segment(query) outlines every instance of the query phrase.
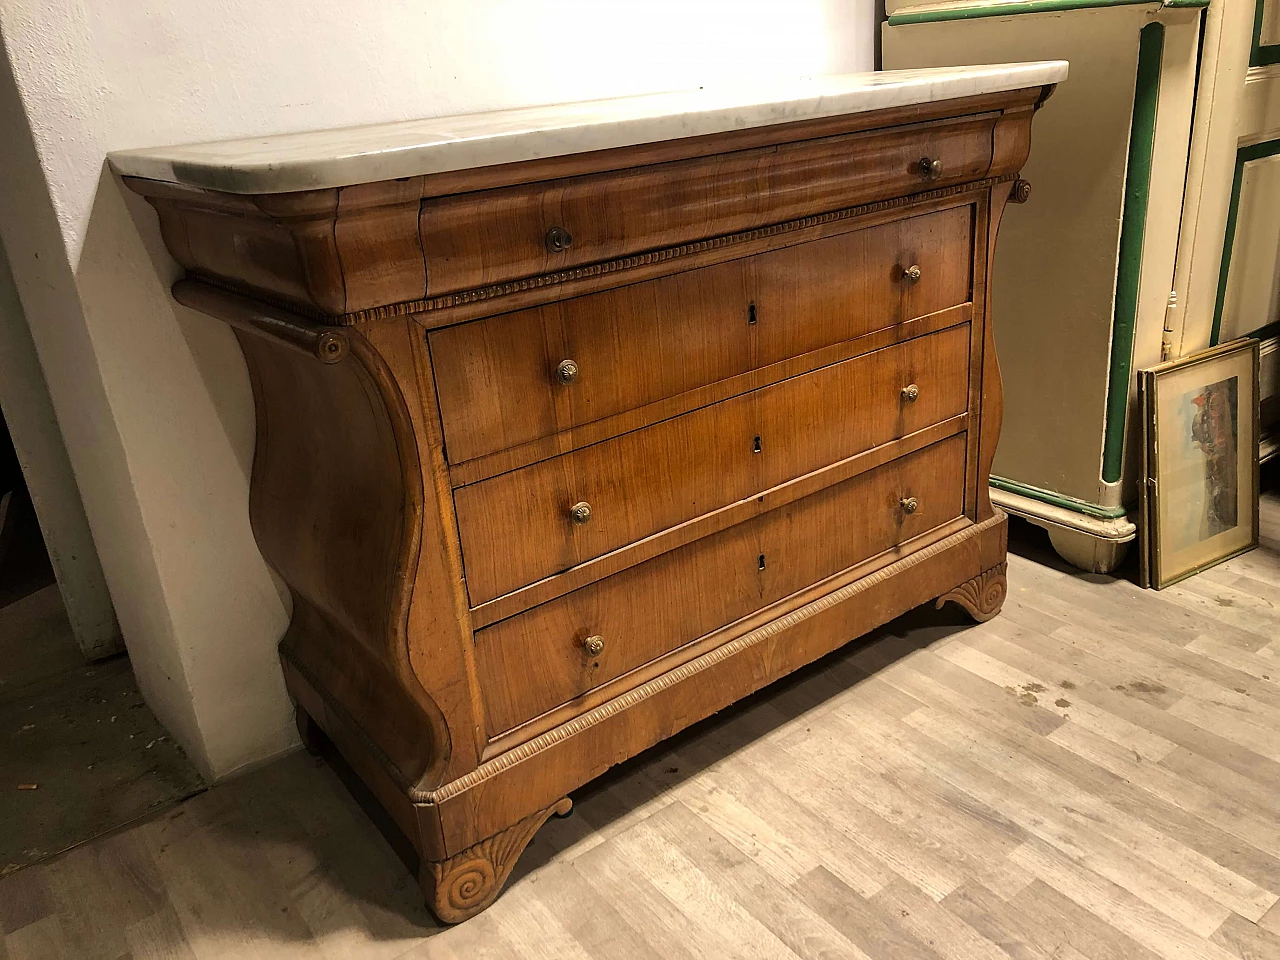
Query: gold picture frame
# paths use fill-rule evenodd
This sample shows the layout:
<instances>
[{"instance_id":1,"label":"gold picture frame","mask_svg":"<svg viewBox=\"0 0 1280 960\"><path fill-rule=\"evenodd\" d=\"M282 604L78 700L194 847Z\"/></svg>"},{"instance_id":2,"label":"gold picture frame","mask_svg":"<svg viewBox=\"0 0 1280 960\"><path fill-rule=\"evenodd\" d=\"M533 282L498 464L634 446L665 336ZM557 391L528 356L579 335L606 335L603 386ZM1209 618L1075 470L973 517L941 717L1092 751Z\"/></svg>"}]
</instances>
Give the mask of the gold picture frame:
<instances>
[{"instance_id":1,"label":"gold picture frame","mask_svg":"<svg viewBox=\"0 0 1280 960\"><path fill-rule=\"evenodd\" d=\"M1140 371L1139 392L1143 438L1143 472L1140 484L1140 574L1142 585L1161 589L1259 545L1259 341L1244 338Z\"/></svg>"}]
</instances>

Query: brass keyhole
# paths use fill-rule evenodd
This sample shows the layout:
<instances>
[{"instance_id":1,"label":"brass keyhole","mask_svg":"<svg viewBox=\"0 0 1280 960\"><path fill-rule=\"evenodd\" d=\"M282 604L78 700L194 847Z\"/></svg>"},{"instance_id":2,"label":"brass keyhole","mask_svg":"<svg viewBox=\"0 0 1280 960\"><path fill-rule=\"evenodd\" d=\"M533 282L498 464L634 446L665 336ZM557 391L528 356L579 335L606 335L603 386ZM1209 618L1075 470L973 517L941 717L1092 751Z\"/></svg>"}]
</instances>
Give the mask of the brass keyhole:
<instances>
[{"instance_id":1,"label":"brass keyhole","mask_svg":"<svg viewBox=\"0 0 1280 960\"><path fill-rule=\"evenodd\" d=\"M761 437L758 435L754 437L753 444L753 453L758 454L762 452L761 441Z\"/></svg>"}]
</instances>

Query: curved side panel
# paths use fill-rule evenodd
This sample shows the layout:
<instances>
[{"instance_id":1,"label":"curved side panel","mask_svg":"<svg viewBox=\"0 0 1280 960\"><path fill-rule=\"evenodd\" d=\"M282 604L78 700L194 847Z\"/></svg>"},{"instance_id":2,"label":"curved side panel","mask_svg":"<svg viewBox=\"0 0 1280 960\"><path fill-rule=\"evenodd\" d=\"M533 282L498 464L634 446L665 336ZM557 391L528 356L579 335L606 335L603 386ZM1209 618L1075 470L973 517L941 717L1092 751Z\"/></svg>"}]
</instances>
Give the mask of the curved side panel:
<instances>
[{"instance_id":1,"label":"curved side panel","mask_svg":"<svg viewBox=\"0 0 1280 960\"><path fill-rule=\"evenodd\" d=\"M988 276L985 286L983 310L984 324L982 355L982 377L983 391L980 422L978 426L979 446L979 466L976 519L980 522L993 516L995 512L990 500L989 480L1003 418L1004 393L994 339L992 311L992 277ZM993 160L989 176L1013 177L1029 157L1032 120L1035 113L1053 93L1054 85L1045 85L1033 103L1005 110L993 129ZM1004 210L1010 200L1021 204L1030 199L1030 183L1015 178L1008 186L997 184L990 193L987 238L987 262L989 272L995 261L995 246Z\"/></svg>"},{"instance_id":2,"label":"curved side panel","mask_svg":"<svg viewBox=\"0 0 1280 960\"><path fill-rule=\"evenodd\" d=\"M1015 173L1025 164L1030 152L1032 119L1037 106L1031 103L1006 109L994 125L992 137L992 162L987 177L1000 177Z\"/></svg>"},{"instance_id":3,"label":"curved side panel","mask_svg":"<svg viewBox=\"0 0 1280 960\"><path fill-rule=\"evenodd\" d=\"M250 502L252 524L260 549L295 594L295 616L281 644L281 654L368 738L393 780L404 790L445 767L451 749L443 713L417 682L408 661L408 615L420 545L423 493L416 441L398 388L382 360L360 333L349 333L351 356L329 365L265 337L236 330L250 370L256 404L258 429Z\"/></svg>"},{"instance_id":4,"label":"curved side panel","mask_svg":"<svg viewBox=\"0 0 1280 960\"><path fill-rule=\"evenodd\" d=\"M1004 394L994 338L992 316L992 284L989 277L985 289L983 346L982 351L982 392L981 415L978 427L979 457L976 519L981 522L994 516L995 511L991 502L989 488L990 476L1003 418ZM1003 213L1014 185L999 184L989 193L988 239L987 264L993 263L998 232Z\"/></svg>"}]
</instances>

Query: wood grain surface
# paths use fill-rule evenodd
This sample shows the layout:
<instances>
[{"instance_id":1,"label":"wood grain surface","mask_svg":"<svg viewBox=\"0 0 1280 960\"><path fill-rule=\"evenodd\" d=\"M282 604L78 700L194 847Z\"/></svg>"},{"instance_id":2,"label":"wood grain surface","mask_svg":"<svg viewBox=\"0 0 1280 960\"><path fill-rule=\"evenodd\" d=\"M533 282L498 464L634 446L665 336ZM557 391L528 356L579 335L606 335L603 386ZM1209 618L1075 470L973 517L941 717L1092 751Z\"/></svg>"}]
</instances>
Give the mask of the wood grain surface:
<instances>
[{"instance_id":1,"label":"wood grain surface","mask_svg":"<svg viewBox=\"0 0 1280 960\"><path fill-rule=\"evenodd\" d=\"M476 633L476 663L485 698L490 735L496 735L682 645L962 514L965 437L958 436L677 550ZM605 649L599 657L585 654L582 643L589 634L604 637ZM902 510L901 499L916 496L921 506L909 516Z\"/></svg>"},{"instance_id":2,"label":"wood grain surface","mask_svg":"<svg viewBox=\"0 0 1280 960\"><path fill-rule=\"evenodd\" d=\"M876 131L804 141L632 169L424 200L419 224L430 295L437 296L738 231L856 205L980 179L991 169L996 114L982 114ZM561 229L573 239L568 248L554 251L544 239L551 229ZM924 156L941 162L938 176L924 176L919 165Z\"/></svg>"},{"instance_id":3,"label":"wood grain surface","mask_svg":"<svg viewBox=\"0 0 1280 960\"><path fill-rule=\"evenodd\" d=\"M965 205L667 277L430 332L429 339L449 460L457 463L556 433L967 302L970 298L972 208ZM557 366L568 359L576 365L576 377L570 384L557 381ZM920 268L920 279L912 284L903 273L913 265Z\"/></svg>"},{"instance_id":4,"label":"wood grain surface","mask_svg":"<svg viewBox=\"0 0 1280 960\"><path fill-rule=\"evenodd\" d=\"M549 460L454 490L470 602L475 605L895 439L965 413L968 404L969 328L964 325L827 367ZM575 522L569 508L587 502L592 510L586 523ZM915 400L904 400L903 391L914 384L919 392Z\"/></svg>"}]
</instances>

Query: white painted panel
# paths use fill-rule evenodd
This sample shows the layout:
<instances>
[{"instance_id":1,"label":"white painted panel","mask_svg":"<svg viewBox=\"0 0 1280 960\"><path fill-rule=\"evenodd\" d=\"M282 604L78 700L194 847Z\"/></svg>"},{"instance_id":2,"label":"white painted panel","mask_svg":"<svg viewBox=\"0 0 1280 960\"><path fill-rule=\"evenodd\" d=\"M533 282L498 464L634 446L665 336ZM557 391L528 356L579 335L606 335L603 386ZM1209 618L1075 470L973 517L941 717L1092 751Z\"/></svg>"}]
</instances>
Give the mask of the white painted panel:
<instances>
[{"instance_id":1,"label":"white painted panel","mask_svg":"<svg viewBox=\"0 0 1280 960\"><path fill-rule=\"evenodd\" d=\"M1243 169L1235 233L1219 338L1221 343L1280 320L1280 154L1247 162Z\"/></svg>"},{"instance_id":2,"label":"white painted panel","mask_svg":"<svg viewBox=\"0 0 1280 960\"><path fill-rule=\"evenodd\" d=\"M1272 397L1280 396L1280 338L1271 338L1262 342L1260 350L1260 376L1259 395L1261 400L1266 400Z\"/></svg>"},{"instance_id":3,"label":"white painted panel","mask_svg":"<svg viewBox=\"0 0 1280 960\"><path fill-rule=\"evenodd\" d=\"M1246 145L1280 138L1280 63L1268 66L1252 68L1247 72L1237 125L1237 134L1239 145Z\"/></svg>"},{"instance_id":4,"label":"white painted panel","mask_svg":"<svg viewBox=\"0 0 1280 960\"><path fill-rule=\"evenodd\" d=\"M1280 0L1263 0L1263 13L1260 37L1260 45L1271 45L1280 44Z\"/></svg>"},{"instance_id":5,"label":"white painted panel","mask_svg":"<svg viewBox=\"0 0 1280 960\"><path fill-rule=\"evenodd\" d=\"M1205 30L1199 65L1199 78L1185 204L1182 213L1175 284L1178 303L1170 318L1172 357L1183 356L1208 347L1217 307L1224 232L1228 217L1239 135L1239 120L1248 66L1249 52L1253 37L1256 6L1251 0L1213 3L1205 10Z\"/></svg>"}]
</instances>

